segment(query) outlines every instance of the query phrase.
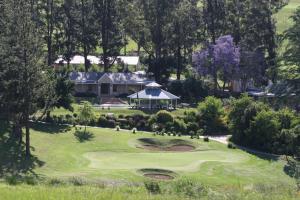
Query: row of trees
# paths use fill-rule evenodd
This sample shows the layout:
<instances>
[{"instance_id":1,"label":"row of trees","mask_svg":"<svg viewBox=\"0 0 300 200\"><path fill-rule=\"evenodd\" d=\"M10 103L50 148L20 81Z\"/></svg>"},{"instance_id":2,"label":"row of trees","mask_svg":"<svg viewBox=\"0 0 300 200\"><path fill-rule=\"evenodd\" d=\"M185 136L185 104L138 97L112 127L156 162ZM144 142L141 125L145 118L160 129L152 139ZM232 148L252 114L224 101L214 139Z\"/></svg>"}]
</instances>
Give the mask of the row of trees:
<instances>
[{"instance_id":1,"label":"row of trees","mask_svg":"<svg viewBox=\"0 0 300 200\"><path fill-rule=\"evenodd\" d=\"M33 6L32 13L42 33L42 42L47 52L47 66L52 65L58 55L62 55L67 62L76 54L82 54L85 59L85 70L88 71L91 64L87 58L88 54L96 54L102 59L104 71L109 71L121 49L125 49L130 37L138 46L138 52L143 51L146 57L146 63L157 81L162 82L168 78L175 69L178 80L187 66L192 64L192 52L197 48L203 46L209 42L215 45L219 37L225 35L233 35L235 45L243 48L245 52L262 52L266 60L266 68L274 69L276 65L276 50L275 23L272 17L287 1L281 0L188 0L151 0L147 1L133 0L46 0L36 0L32 2ZM271 77L275 79L275 73L272 69ZM242 56L241 60L250 55Z\"/></svg>"},{"instance_id":2,"label":"row of trees","mask_svg":"<svg viewBox=\"0 0 300 200\"><path fill-rule=\"evenodd\" d=\"M142 50L146 53L149 70L153 72L156 79L161 79L160 74L167 75L170 68L176 66L179 79L188 56L192 51L193 47L201 41L200 37L204 35L200 33L201 23L201 10L198 6L198 0L166 0L162 1L154 0L149 1L127 0L85 0L67 0L63 1L55 0L38 0L33 4L36 4L36 16L39 21L44 37L44 42L47 49L47 64L51 66L58 55L62 55L66 61L70 61L73 56L78 53L83 55L85 59L85 70L89 71L90 63L87 57L90 54L97 54L101 59L103 63L104 71L109 71L120 52L122 48L126 48L129 38L135 41L138 46L138 53Z\"/></svg>"},{"instance_id":3,"label":"row of trees","mask_svg":"<svg viewBox=\"0 0 300 200\"><path fill-rule=\"evenodd\" d=\"M210 30L212 38L202 49L194 54L193 60L196 71L202 76L208 76L212 77L215 90L220 87L217 80L223 80L223 90L226 83L233 80L241 80L241 85L244 92L247 87L247 83L252 80L256 83L263 83L270 79L274 82L277 83L272 92L282 95L288 95L295 94L299 96L300 73L299 66L299 38L300 9L297 10L291 18L295 23L281 35L276 35L276 28L274 20L272 20L272 14L276 13L286 2L282 1L259 1L261 2L251 1L253 4L247 1L231 1L229 10L235 13L235 17L223 15L220 19L226 18L225 22L217 25L220 27L219 35L213 34L214 27L212 22L208 29ZM234 31L227 31L226 33L227 28ZM253 20L257 22L254 25Z\"/></svg>"}]
</instances>

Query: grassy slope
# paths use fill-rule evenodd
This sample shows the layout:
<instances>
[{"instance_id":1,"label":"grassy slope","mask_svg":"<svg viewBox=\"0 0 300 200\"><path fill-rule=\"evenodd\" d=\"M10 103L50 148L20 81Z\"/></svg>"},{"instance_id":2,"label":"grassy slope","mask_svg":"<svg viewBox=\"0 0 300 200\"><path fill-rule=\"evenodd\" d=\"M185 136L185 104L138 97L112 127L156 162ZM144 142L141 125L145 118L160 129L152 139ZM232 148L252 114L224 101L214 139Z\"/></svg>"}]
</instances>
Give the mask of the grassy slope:
<instances>
[{"instance_id":1,"label":"grassy slope","mask_svg":"<svg viewBox=\"0 0 300 200\"><path fill-rule=\"evenodd\" d=\"M148 133L139 133L135 135L129 132L118 132L108 129L89 129L95 136L89 141L80 143L73 134L74 130L64 127L58 127L42 125L35 125L32 135L33 154L45 164L41 167L37 167L33 170L41 177L47 179L57 178L63 180L67 180L73 177L81 177L91 182L95 181L112 184L133 183L141 184L146 179L137 171L142 168L158 168L174 170L178 175L174 182L188 179L222 191L233 190L233 194L246 195L245 188L259 187L262 183L271 188L275 185L282 185L286 189L280 194L287 195L287 188L292 188L295 181L283 172L285 162L263 159L239 150L228 149L225 145L214 142L206 143L199 140L192 140L198 150L194 152L177 153L171 152L150 152L136 147L138 138L155 137ZM98 199L144 199L184 199L172 194L166 194L159 196L149 196L144 187L121 186L110 188L100 188L91 186L77 187L67 185L58 187L48 186L7 186L0 183L1 199L58 199ZM250 194L249 199L260 199L259 193ZM0 152L8 152L2 143L0 138ZM175 138L166 136L155 136L156 138ZM3 136L3 129L0 130L0 136ZM190 139L182 137L181 139Z\"/></svg>"},{"instance_id":2,"label":"grassy slope","mask_svg":"<svg viewBox=\"0 0 300 200\"><path fill-rule=\"evenodd\" d=\"M8 186L0 184L1 200L41 200L48 199L55 200L59 199L68 200L124 200L124 199L131 200L190 200L194 199L201 200L244 200L295 200L299 198L299 196L288 193L282 193L283 191L281 187L273 188L269 188L259 187L259 185L252 191L248 188L232 188L228 187L223 189L223 191L216 192L211 189L208 193L202 194L197 197L188 197L183 194L189 191L182 191L182 193L177 192L163 191L163 194L153 195L149 194L144 188L139 186L113 187L106 188L89 186L74 187L74 186L47 187L43 186L30 186L26 185L16 186Z\"/></svg>"},{"instance_id":3,"label":"grassy slope","mask_svg":"<svg viewBox=\"0 0 300 200\"><path fill-rule=\"evenodd\" d=\"M137 139L143 137L154 137L148 133L139 133L135 135L128 132L118 132L108 129L89 129L95 135L91 140L83 143L78 142L73 134L74 130L66 132L62 129L43 125L37 125L32 133L32 145L35 150L33 153L41 161L45 163L42 168L36 168L34 171L44 177L52 177L65 178L77 176L85 177L89 179L100 179L106 181L127 181L138 182L145 179L137 173L137 170L143 168L160 168L173 170L179 174L179 179L183 177L189 177L207 183L214 185L223 184L248 184L264 182L265 183L281 183L292 185L294 181L286 175L283 170L284 164L282 161L274 161L264 160L239 150L230 150L224 145L213 142L208 144L201 141L192 141L197 143L198 151L185 153L170 153L150 152L135 147L137 143ZM5 150L0 147L1 152ZM155 136L159 138L163 136Z\"/></svg>"}]
</instances>

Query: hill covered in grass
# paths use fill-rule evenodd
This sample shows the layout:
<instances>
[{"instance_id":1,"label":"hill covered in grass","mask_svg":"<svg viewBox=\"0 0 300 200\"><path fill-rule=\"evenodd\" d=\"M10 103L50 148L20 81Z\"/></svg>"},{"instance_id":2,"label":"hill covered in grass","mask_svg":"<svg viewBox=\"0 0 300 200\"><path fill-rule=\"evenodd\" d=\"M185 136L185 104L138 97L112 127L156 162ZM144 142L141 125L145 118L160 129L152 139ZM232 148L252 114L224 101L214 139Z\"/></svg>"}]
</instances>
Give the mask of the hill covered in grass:
<instances>
[{"instance_id":1,"label":"hill covered in grass","mask_svg":"<svg viewBox=\"0 0 300 200\"><path fill-rule=\"evenodd\" d=\"M241 150L229 149L225 145L214 142L206 142L196 139L192 140L187 137L155 136L150 133L139 132L135 134L128 131L117 131L110 129L88 129L90 136L82 139L80 134L73 134L77 131L72 127L37 124L33 125L32 138L33 157L30 163L23 160L16 153L16 146L7 140L9 130L2 122L0 134L0 172L1 176L0 191L4 199L40 199L55 198L60 195L66 199L80 199L88 197L92 197L87 199L104 199L111 195L112 199L123 199L128 196L132 199L140 199L147 196L151 199L182 199L186 198L184 190L177 193L184 196L180 198L175 194L180 184L185 186L205 191L205 197L210 188L220 194L229 188L233 191L237 190L236 195L247 194L258 199L268 190L274 192L280 188L282 196L296 197L294 181L285 170L286 161L276 158L268 158L250 154ZM163 148L159 149L143 148L145 144L152 144L158 146L187 145L195 147L187 151L167 150ZM148 196L152 189L144 186L148 181L158 183L161 196ZM154 179L144 173L157 173L154 175L172 175L172 180L167 181ZM7 182L14 185L22 182L20 177L32 177L25 179L25 184L38 184L41 186L8 186ZM255 191L262 187L264 191ZM100 187L101 194L96 191ZM15 189L20 192L10 192ZM60 188L53 188L56 184Z\"/></svg>"}]
</instances>

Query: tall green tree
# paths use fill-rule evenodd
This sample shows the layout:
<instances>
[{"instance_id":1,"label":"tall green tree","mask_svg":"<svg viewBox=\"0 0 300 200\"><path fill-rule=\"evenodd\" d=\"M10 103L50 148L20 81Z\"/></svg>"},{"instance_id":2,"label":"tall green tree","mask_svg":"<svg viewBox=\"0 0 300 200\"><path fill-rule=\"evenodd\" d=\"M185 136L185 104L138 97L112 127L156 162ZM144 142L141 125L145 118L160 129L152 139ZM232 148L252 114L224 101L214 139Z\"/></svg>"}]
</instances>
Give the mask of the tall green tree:
<instances>
[{"instance_id":1,"label":"tall green tree","mask_svg":"<svg viewBox=\"0 0 300 200\"><path fill-rule=\"evenodd\" d=\"M58 42L60 54L64 57L62 58L67 61L68 69L70 66L70 62L72 58L76 53L76 45L77 41L75 35L75 22L72 14L73 14L74 10L73 8L74 4L74 0L65 0L61 5L59 8L59 18L57 21L58 26L57 28L59 29L61 38L60 37L60 42Z\"/></svg>"},{"instance_id":2,"label":"tall green tree","mask_svg":"<svg viewBox=\"0 0 300 200\"><path fill-rule=\"evenodd\" d=\"M191 56L195 47L204 40L204 36L203 29L200 28L203 26L203 21L202 14L199 9L197 0L182 0L171 14L171 18L172 20L170 25L169 34L169 47L171 50L176 63L176 70L177 80L181 80L181 75L183 71L187 65L192 63L191 60Z\"/></svg>"},{"instance_id":3,"label":"tall green tree","mask_svg":"<svg viewBox=\"0 0 300 200\"><path fill-rule=\"evenodd\" d=\"M82 54L84 58L84 63L86 73L89 69L91 65L90 61L88 59L88 55L89 55L95 51L97 44L97 32L99 27L97 23L96 22L95 10L93 6L93 0L72 0L73 4L72 5L67 7L67 9L72 9L71 16L70 16L74 24L74 32L73 32L76 42L76 50Z\"/></svg>"},{"instance_id":4,"label":"tall green tree","mask_svg":"<svg viewBox=\"0 0 300 200\"><path fill-rule=\"evenodd\" d=\"M14 1L4 0L4 4L5 6L3 10L5 17L6 23L1 35L0 65L1 95L1 102L4 102L7 113L9 113L9 119L23 127L25 127L26 133L26 141L25 139L26 154L29 159L30 153L30 116L42 107L43 102L51 96L54 92L52 81L48 77L48 73L44 70L43 63L43 52L40 32L37 28L36 21L33 20L32 11L32 5L29 1L19 0Z\"/></svg>"},{"instance_id":5,"label":"tall green tree","mask_svg":"<svg viewBox=\"0 0 300 200\"><path fill-rule=\"evenodd\" d=\"M165 0L152 0L146 1L142 0L144 1L139 1L139 5L142 18L141 23L143 22L143 31L140 35L142 40L143 48L148 54L148 58L147 63L149 67L148 71L152 72L156 81L161 82L165 79L166 81L170 73L170 69L172 65L174 65L173 60L170 56L168 45L169 34L168 33L168 25L170 25L172 21L171 13L174 11L179 1Z\"/></svg>"},{"instance_id":6,"label":"tall green tree","mask_svg":"<svg viewBox=\"0 0 300 200\"><path fill-rule=\"evenodd\" d=\"M203 16L206 32L208 37L213 44L215 44L217 38L218 38L226 33L226 22L227 24L226 15L226 0L202 0Z\"/></svg>"},{"instance_id":7,"label":"tall green tree","mask_svg":"<svg viewBox=\"0 0 300 200\"><path fill-rule=\"evenodd\" d=\"M281 87L278 87L278 92L282 94L283 93L287 95L296 94L297 99L300 99L300 60L299 56L300 52L300 6L291 17L294 23L289 29L285 31L284 36L285 42L287 43L285 51L283 55L281 65L278 69L279 77L282 82Z\"/></svg>"},{"instance_id":8,"label":"tall green tree","mask_svg":"<svg viewBox=\"0 0 300 200\"><path fill-rule=\"evenodd\" d=\"M295 90L297 90L300 97L300 61L299 57L300 47L299 43L300 39L300 7L299 7L292 17L293 21L294 21L294 25L288 29L285 33L285 37L288 41L288 45L287 45L285 53L284 52L285 61L288 66L288 70L285 70L289 73L285 73L286 80L294 86Z\"/></svg>"},{"instance_id":9,"label":"tall green tree","mask_svg":"<svg viewBox=\"0 0 300 200\"><path fill-rule=\"evenodd\" d=\"M103 63L105 73L108 72L110 68L115 62L120 53L121 49L124 45L122 34L121 16L119 10L119 6L120 0L94 0L94 5L96 17L95 22L99 24L99 34L98 32L100 42L99 43L102 50L101 55L101 59Z\"/></svg>"},{"instance_id":10,"label":"tall green tree","mask_svg":"<svg viewBox=\"0 0 300 200\"><path fill-rule=\"evenodd\" d=\"M50 66L54 63L56 57L59 49L59 43L61 36L61 32L58 28L58 21L61 16L61 13L59 13L59 9L60 5L63 2L60 0L38 0L34 1L31 1L38 5L37 8L37 12L36 12L43 28L43 37L44 37L47 49L47 65Z\"/></svg>"},{"instance_id":11,"label":"tall green tree","mask_svg":"<svg viewBox=\"0 0 300 200\"><path fill-rule=\"evenodd\" d=\"M265 53L266 64L265 69L261 70L262 75L265 76L267 71L270 79L275 80L276 78L277 56L277 46L278 44L276 32L276 22L272 16L279 11L287 2L286 0L228 0L226 3L226 18L225 18L227 22L226 31L234 37L236 44L241 46L242 51L249 52L257 52L259 51Z\"/></svg>"}]
</instances>

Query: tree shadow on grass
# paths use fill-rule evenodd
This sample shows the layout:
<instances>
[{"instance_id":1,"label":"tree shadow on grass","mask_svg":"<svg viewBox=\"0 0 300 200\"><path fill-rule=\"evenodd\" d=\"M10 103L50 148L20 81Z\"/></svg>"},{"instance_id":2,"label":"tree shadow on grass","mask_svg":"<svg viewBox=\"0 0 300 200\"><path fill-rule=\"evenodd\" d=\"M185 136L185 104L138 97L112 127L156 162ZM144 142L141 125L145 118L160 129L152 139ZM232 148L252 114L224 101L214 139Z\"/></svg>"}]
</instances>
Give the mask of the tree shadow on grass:
<instances>
[{"instance_id":1,"label":"tree shadow on grass","mask_svg":"<svg viewBox=\"0 0 300 200\"><path fill-rule=\"evenodd\" d=\"M95 137L94 134L87 131L76 130L74 134L74 135L79 142L81 143L85 142L90 141Z\"/></svg>"},{"instance_id":2,"label":"tree shadow on grass","mask_svg":"<svg viewBox=\"0 0 300 200\"><path fill-rule=\"evenodd\" d=\"M56 134L65 133L71 130L71 127L67 125L63 125L49 124L37 123L33 123L31 124L32 130L34 130L40 132L51 134Z\"/></svg>"},{"instance_id":3,"label":"tree shadow on grass","mask_svg":"<svg viewBox=\"0 0 300 200\"><path fill-rule=\"evenodd\" d=\"M20 145L18 141L14 138L10 137L9 134L11 130L8 123L6 123L2 121L0 121L1 124L0 129L0 177L15 176L21 177L27 175L25 174L30 174L37 177L39 176L34 172L35 167L40 167L44 165L44 162L40 160L35 156L32 156L28 159L26 158L25 153L25 145L23 144ZM32 150L34 150L33 147Z\"/></svg>"}]
</instances>

